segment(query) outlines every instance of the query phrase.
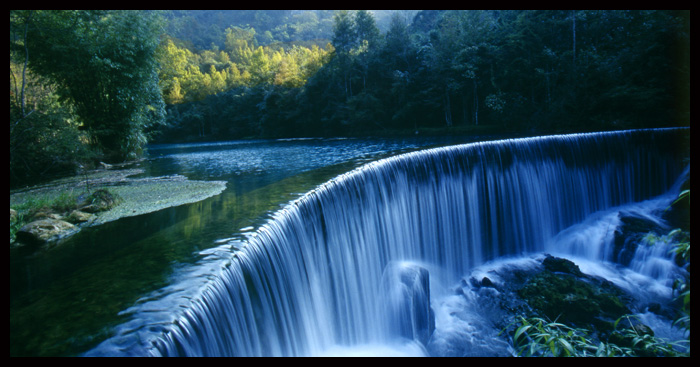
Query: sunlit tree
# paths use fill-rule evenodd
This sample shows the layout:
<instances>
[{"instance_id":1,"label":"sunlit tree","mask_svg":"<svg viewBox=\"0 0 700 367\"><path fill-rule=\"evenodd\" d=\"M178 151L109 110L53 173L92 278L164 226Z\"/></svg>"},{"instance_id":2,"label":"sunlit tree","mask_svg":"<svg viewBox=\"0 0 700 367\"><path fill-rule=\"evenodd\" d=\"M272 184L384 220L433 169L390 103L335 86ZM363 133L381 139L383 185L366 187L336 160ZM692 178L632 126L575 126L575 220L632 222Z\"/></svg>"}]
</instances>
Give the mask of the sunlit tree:
<instances>
[{"instance_id":1,"label":"sunlit tree","mask_svg":"<svg viewBox=\"0 0 700 367\"><path fill-rule=\"evenodd\" d=\"M144 128L163 117L163 103L159 86L156 50L162 29L157 13L137 11L66 11L37 11L28 31L27 44L30 54L29 65L36 72L54 81L59 95L72 102L84 128L94 140L95 146L103 151L109 159L120 160L134 158L139 155L146 142Z\"/></svg>"}]
</instances>

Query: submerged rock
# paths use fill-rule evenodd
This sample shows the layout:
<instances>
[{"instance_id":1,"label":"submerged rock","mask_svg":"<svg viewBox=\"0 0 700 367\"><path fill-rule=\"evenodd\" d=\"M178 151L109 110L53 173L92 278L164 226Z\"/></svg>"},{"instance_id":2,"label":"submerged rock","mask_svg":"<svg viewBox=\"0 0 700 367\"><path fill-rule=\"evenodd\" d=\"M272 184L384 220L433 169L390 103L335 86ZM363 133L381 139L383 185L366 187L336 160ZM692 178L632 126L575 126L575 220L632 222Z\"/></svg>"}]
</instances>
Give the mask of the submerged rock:
<instances>
[{"instance_id":1,"label":"submerged rock","mask_svg":"<svg viewBox=\"0 0 700 367\"><path fill-rule=\"evenodd\" d=\"M620 225L615 231L614 238L614 261L627 267L633 259L638 246L649 233L663 233L668 231L651 219L625 212L619 213Z\"/></svg>"}]
</instances>

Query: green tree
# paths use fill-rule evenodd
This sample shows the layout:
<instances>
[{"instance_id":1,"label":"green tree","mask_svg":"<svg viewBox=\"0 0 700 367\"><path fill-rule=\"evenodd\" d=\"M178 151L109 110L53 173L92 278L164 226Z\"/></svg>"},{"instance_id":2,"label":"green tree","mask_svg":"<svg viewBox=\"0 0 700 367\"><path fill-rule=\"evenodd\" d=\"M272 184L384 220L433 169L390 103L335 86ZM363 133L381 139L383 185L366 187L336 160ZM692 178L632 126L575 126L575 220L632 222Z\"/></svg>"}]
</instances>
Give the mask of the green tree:
<instances>
[{"instance_id":1,"label":"green tree","mask_svg":"<svg viewBox=\"0 0 700 367\"><path fill-rule=\"evenodd\" d=\"M31 56L28 64L36 72L49 78L56 83L59 95L72 102L84 128L91 136L93 144L104 153L107 160L119 161L134 158L140 154L146 142L145 129L155 121L160 121L163 116L163 103L159 86L156 52L161 32L161 24L157 13L138 11L38 11L29 28L26 42Z\"/></svg>"},{"instance_id":2,"label":"green tree","mask_svg":"<svg viewBox=\"0 0 700 367\"><path fill-rule=\"evenodd\" d=\"M251 84L253 85L268 84L272 81L273 73L271 66L270 60L263 47L259 46L253 53L252 57L250 61L249 69L251 76Z\"/></svg>"},{"instance_id":3,"label":"green tree","mask_svg":"<svg viewBox=\"0 0 700 367\"><path fill-rule=\"evenodd\" d=\"M287 54L281 58L277 67L277 71L274 78L274 84L289 87L300 87L304 83L302 71L295 57L291 54Z\"/></svg>"},{"instance_id":4,"label":"green tree","mask_svg":"<svg viewBox=\"0 0 700 367\"><path fill-rule=\"evenodd\" d=\"M371 13L366 10L358 10L355 14L355 22L354 26L356 47L354 52L356 68L359 70L362 81L362 88L365 89L371 66L372 57L376 54L376 50L378 49L380 40L380 33L375 20Z\"/></svg>"},{"instance_id":5,"label":"green tree","mask_svg":"<svg viewBox=\"0 0 700 367\"><path fill-rule=\"evenodd\" d=\"M226 28L225 35L225 51L229 53L231 58L231 61L238 64L247 64L249 56L247 52L256 45L255 36L255 29L251 28L234 27Z\"/></svg>"},{"instance_id":6,"label":"green tree","mask_svg":"<svg viewBox=\"0 0 700 367\"><path fill-rule=\"evenodd\" d=\"M165 103L171 104L183 102L185 97L181 85L180 80L184 77L188 63L188 56L189 50L178 48L170 38L162 43L158 50L158 59L160 64L159 79L160 86Z\"/></svg>"},{"instance_id":7,"label":"green tree","mask_svg":"<svg viewBox=\"0 0 700 367\"><path fill-rule=\"evenodd\" d=\"M380 32L373 15L368 10L358 10L355 14L354 23L355 42L359 45L366 43L368 49L373 49L377 47L380 40Z\"/></svg>"},{"instance_id":8,"label":"green tree","mask_svg":"<svg viewBox=\"0 0 700 367\"><path fill-rule=\"evenodd\" d=\"M332 44L335 50L335 62L338 71L342 74L343 86L343 90L346 98L352 97L352 89L350 81L351 57L351 52L355 44L355 36L353 20L350 11L343 10L336 13L334 17L334 22Z\"/></svg>"},{"instance_id":9,"label":"green tree","mask_svg":"<svg viewBox=\"0 0 700 367\"><path fill-rule=\"evenodd\" d=\"M221 71L217 71L216 67L212 64L210 67L209 73L211 80L211 84L209 94L214 94L222 92L226 90L227 83L226 80L228 75L225 69Z\"/></svg>"},{"instance_id":10,"label":"green tree","mask_svg":"<svg viewBox=\"0 0 700 367\"><path fill-rule=\"evenodd\" d=\"M390 118L394 127L417 129L418 119L413 109L415 96L410 92L415 81L418 64L417 55L417 50L411 36L405 17L398 13L393 13L389 27L385 35L385 41L383 47L380 51L380 67L384 68L382 73L386 81L385 88L389 89L388 98L385 104L389 110Z\"/></svg>"},{"instance_id":11,"label":"green tree","mask_svg":"<svg viewBox=\"0 0 700 367\"><path fill-rule=\"evenodd\" d=\"M245 70L242 74L241 72L236 64L232 64L228 70L226 82L227 82L227 89L239 87L244 85L248 85L250 81L250 73Z\"/></svg>"},{"instance_id":12,"label":"green tree","mask_svg":"<svg viewBox=\"0 0 700 367\"><path fill-rule=\"evenodd\" d=\"M459 87L459 82L462 78L453 68L452 62L454 58L462 49L460 42L460 25L459 12L453 11L444 13L440 19L438 29L429 32L429 38L426 43L422 46L422 60L424 64L430 72L432 81L430 89L432 97L437 99L435 103L442 106L443 118L446 126L453 126L452 105L452 95Z\"/></svg>"},{"instance_id":13,"label":"green tree","mask_svg":"<svg viewBox=\"0 0 700 367\"><path fill-rule=\"evenodd\" d=\"M387 127L408 128L474 125L533 131L566 131L655 125L662 121L687 123L689 112L689 16L687 12L660 11L436 11L418 11L411 20L396 13L384 37L377 33L372 13L365 11L314 11L272 15L253 12L237 15L241 29L231 26L224 49L230 57L229 65L212 46L212 52L199 51L188 59L188 68L195 65L201 74L190 72L191 84L186 77L177 78L185 101L214 100L233 116L224 120L237 125L217 130L273 136L279 131L308 132L315 134L343 134ZM315 27L326 29L331 41L326 48L300 46L292 42L321 34ZM224 78L229 91L219 98L208 98L215 76L211 64ZM263 38L257 36L270 31L266 39L287 40L289 44L258 44ZM272 27L268 24L274 18L291 22ZM281 122L291 120L297 118L294 126Z\"/></svg>"}]
</instances>

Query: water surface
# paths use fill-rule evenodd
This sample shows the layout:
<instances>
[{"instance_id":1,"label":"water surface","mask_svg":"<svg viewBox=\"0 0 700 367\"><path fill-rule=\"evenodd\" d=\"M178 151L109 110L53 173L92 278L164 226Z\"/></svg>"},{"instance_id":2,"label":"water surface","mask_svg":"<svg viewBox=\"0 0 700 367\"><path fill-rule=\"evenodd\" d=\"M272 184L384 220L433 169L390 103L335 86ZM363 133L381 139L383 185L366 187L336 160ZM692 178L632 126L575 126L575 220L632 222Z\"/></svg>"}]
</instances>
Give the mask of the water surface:
<instances>
[{"instance_id":1,"label":"water surface","mask_svg":"<svg viewBox=\"0 0 700 367\"><path fill-rule=\"evenodd\" d=\"M627 264L613 264L605 260L616 257L608 234L617 230L620 212L652 217L675 199L689 171L684 171L681 130L637 131L565 135L469 144L405 154L374 162L336 177L287 205L247 239L222 239L219 246L200 252L204 257L197 266L180 268L176 281L130 308L131 320L119 326L119 334L91 351L90 355L247 356L330 355L408 355L459 356L464 355L497 356L510 355L507 341L498 336L503 316L489 313L470 287L464 288L471 270L503 258L537 255L544 251L580 257L596 266L595 274L607 272L606 278L629 290L635 299L634 309L645 309L649 302L670 302L672 282L683 269L662 267L646 270L646 265L670 263L668 247L656 255L647 253ZM435 311L435 331L430 337L430 318L427 307Z\"/></svg>"},{"instance_id":2,"label":"water surface","mask_svg":"<svg viewBox=\"0 0 700 367\"><path fill-rule=\"evenodd\" d=\"M108 336L113 326L125 320L122 312L141 298L177 281L177 274L206 255L206 250L224 242L249 236L279 208L333 177L367 162L390 155L431 146L467 142L469 138L429 138L418 137L403 139L306 139L239 141L209 143L153 145L142 165L146 176L155 176L179 174L194 180L227 180L227 189L221 194L203 201L120 220L97 227L86 229L59 247L27 258L11 252L11 303L10 312L11 356L64 356L81 354Z\"/></svg>"}]
</instances>

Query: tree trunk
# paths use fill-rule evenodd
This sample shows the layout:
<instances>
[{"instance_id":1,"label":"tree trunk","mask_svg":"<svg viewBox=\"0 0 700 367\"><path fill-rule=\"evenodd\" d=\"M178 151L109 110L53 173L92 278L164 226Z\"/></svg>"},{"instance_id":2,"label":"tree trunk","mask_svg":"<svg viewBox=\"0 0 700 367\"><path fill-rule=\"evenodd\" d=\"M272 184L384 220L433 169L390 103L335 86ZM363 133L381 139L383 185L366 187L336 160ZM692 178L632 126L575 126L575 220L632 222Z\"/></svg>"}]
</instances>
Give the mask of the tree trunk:
<instances>
[{"instance_id":1,"label":"tree trunk","mask_svg":"<svg viewBox=\"0 0 700 367\"><path fill-rule=\"evenodd\" d=\"M573 48L573 52L572 61L573 69L575 72L576 64L576 19L575 10L573 10L572 13L572 19L573 17L572 24L572 30Z\"/></svg>"},{"instance_id":2,"label":"tree trunk","mask_svg":"<svg viewBox=\"0 0 700 367\"><path fill-rule=\"evenodd\" d=\"M474 89L474 101L475 113L474 117L475 125L478 125L478 123L479 117L478 119L479 109L478 96L477 83L476 79L473 79Z\"/></svg>"},{"instance_id":3,"label":"tree trunk","mask_svg":"<svg viewBox=\"0 0 700 367\"><path fill-rule=\"evenodd\" d=\"M470 124L469 123L469 114L467 104L468 106L467 97L465 94L462 94L462 105L463 119L463 123L466 125Z\"/></svg>"},{"instance_id":4,"label":"tree trunk","mask_svg":"<svg viewBox=\"0 0 700 367\"><path fill-rule=\"evenodd\" d=\"M452 124L451 107L449 93L448 89L446 87L445 92L445 117L446 125L451 128Z\"/></svg>"},{"instance_id":5,"label":"tree trunk","mask_svg":"<svg viewBox=\"0 0 700 367\"><path fill-rule=\"evenodd\" d=\"M32 11L30 11L25 23L24 36L24 41L25 59L23 67L22 76L22 85L20 97L21 109L21 114L23 118L25 116L26 96L25 98L26 78L26 72L28 64L29 54L27 44L27 40L28 26L32 15Z\"/></svg>"}]
</instances>

